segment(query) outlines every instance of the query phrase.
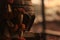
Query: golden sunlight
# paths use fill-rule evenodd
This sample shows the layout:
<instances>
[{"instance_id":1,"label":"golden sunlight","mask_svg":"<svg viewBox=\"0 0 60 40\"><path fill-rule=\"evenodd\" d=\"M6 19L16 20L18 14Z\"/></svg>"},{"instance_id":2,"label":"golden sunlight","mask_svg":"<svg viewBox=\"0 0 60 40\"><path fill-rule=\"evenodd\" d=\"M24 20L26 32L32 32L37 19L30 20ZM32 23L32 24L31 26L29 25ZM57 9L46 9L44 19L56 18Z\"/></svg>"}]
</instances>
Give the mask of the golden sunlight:
<instances>
[{"instance_id":1,"label":"golden sunlight","mask_svg":"<svg viewBox=\"0 0 60 40\"><path fill-rule=\"evenodd\" d=\"M33 4L40 4L40 0L31 0Z\"/></svg>"}]
</instances>

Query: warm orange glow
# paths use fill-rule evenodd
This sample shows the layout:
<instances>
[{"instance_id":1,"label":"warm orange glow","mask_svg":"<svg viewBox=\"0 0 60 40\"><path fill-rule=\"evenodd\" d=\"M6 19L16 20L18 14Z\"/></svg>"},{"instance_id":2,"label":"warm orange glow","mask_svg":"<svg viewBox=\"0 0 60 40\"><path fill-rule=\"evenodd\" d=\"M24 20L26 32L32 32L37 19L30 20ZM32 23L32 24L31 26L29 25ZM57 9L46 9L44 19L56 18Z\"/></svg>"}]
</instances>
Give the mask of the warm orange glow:
<instances>
[{"instance_id":1,"label":"warm orange glow","mask_svg":"<svg viewBox=\"0 0 60 40\"><path fill-rule=\"evenodd\" d=\"M40 4L40 0L31 0L33 4Z\"/></svg>"},{"instance_id":2,"label":"warm orange glow","mask_svg":"<svg viewBox=\"0 0 60 40\"><path fill-rule=\"evenodd\" d=\"M44 0L45 6L46 7L53 7L59 5L60 5L60 0ZM41 2L41 0L31 0L33 4L35 4L39 5Z\"/></svg>"}]
</instances>

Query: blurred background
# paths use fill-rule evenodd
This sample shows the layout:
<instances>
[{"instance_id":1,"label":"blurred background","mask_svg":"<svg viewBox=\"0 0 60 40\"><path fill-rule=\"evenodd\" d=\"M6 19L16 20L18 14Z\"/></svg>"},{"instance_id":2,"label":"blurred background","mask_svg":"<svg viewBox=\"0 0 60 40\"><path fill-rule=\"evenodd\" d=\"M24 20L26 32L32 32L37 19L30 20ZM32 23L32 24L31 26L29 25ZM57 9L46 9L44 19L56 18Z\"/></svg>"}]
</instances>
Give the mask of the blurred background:
<instances>
[{"instance_id":1,"label":"blurred background","mask_svg":"<svg viewBox=\"0 0 60 40\"><path fill-rule=\"evenodd\" d=\"M60 3L59 3L60 1L59 0L44 0L44 6L45 6L45 21L46 21L46 26L48 26L48 27L46 27L47 29L48 27L52 27L51 29L53 28L55 28L55 30L59 29L60 32L60 29L59 29L60 28ZM43 19L42 19L41 5L43 5L41 4L41 0L31 0L34 9L34 13L35 13L36 18L35 17L34 24L39 24L40 25L42 23ZM56 28L55 28L56 25ZM49 25L49 26L48 25Z\"/></svg>"},{"instance_id":2,"label":"blurred background","mask_svg":"<svg viewBox=\"0 0 60 40\"><path fill-rule=\"evenodd\" d=\"M48 34L46 38L48 38L45 40L60 40L60 0L44 0L44 5L45 11L45 15L46 27L46 33L49 34L49 36ZM30 31L30 32L35 33L41 33L42 29L43 31L42 26L42 20L43 22L42 15L42 10L41 12L42 8L41 0L31 0L34 11L35 15L36 16L32 27ZM50 36L50 34L51 34L51 35ZM53 37L53 35L54 35L54 36Z\"/></svg>"}]
</instances>

